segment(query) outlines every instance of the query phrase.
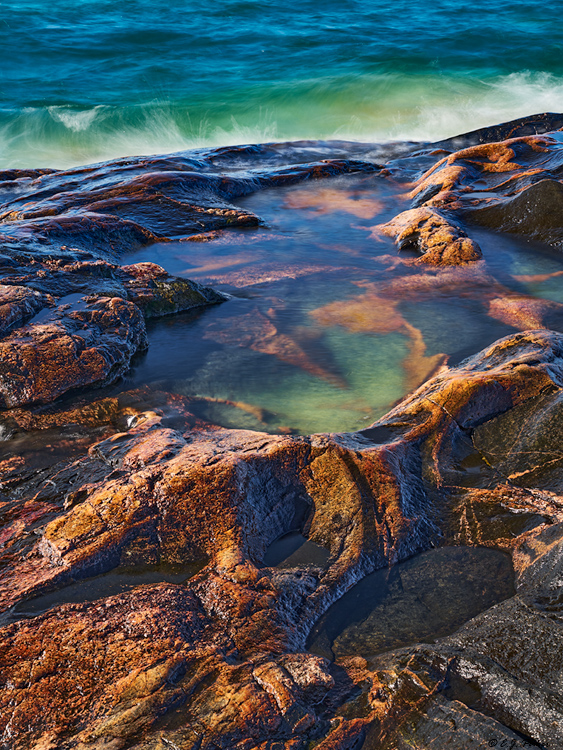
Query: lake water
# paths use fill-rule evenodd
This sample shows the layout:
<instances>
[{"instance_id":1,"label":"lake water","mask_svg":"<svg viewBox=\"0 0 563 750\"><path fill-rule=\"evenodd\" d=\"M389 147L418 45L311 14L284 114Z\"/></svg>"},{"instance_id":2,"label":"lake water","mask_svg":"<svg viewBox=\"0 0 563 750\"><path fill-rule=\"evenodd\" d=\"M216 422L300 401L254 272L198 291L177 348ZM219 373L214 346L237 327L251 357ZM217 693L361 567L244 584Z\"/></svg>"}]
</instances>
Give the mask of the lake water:
<instances>
[{"instance_id":1,"label":"lake water","mask_svg":"<svg viewBox=\"0 0 563 750\"><path fill-rule=\"evenodd\" d=\"M391 139L435 140L479 127L538 112L563 110L563 29L555 22L561 9L556 0L536 1L437 0L431 4L405 0L322 2L307 0L292 8L272 0L233 0L154 3L144 0L117 3L106 0L8 0L0 4L0 40L3 56L0 116L0 167L62 167L126 155L172 151L198 146L308 138L348 138L372 141Z\"/></svg>"}]
</instances>

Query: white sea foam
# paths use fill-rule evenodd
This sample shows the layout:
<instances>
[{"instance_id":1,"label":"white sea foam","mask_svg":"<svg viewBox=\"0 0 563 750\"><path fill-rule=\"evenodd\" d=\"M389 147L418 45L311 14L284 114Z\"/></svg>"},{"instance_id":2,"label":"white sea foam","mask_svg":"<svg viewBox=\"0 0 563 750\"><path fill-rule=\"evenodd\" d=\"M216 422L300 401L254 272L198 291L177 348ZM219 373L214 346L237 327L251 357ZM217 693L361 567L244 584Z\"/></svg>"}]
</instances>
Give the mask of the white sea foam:
<instances>
[{"instance_id":1,"label":"white sea foam","mask_svg":"<svg viewBox=\"0 0 563 750\"><path fill-rule=\"evenodd\" d=\"M532 114L547 112L563 112L563 79L544 73L519 72L491 80L466 81L462 79L449 79L427 90L422 82L421 90L410 92L417 104L412 107L406 107L397 112L395 124L386 123L370 135L376 140L378 136L404 140L436 140Z\"/></svg>"},{"instance_id":2,"label":"white sea foam","mask_svg":"<svg viewBox=\"0 0 563 750\"><path fill-rule=\"evenodd\" d=\"M47 108L53 120L62 123L65 127L74 132L79 132L88 130L91 126L102 107L95 107L91 109L83 110L76 110L66 106L51 106Z\"/></svg>"},{"instance_id":3,"label":"white sea foam","mask_svg":"<svg viewBox=\"0 0 563 750\"><path fill-rule=\"evenodd\" d=\"M27 108L18 112L2 112L0 118L0 167L66 167L125 156L172 152L197 147L313 138L373 141L402 140L432 141L535 113L563 111L563 79L547 73L521 72L485 80L465 77L384 75L347 79L322 79L297 83L280 95L268 97L268 92L251 92L247 101L235 102L231 116L175 102L155 102L119 109L103 106L80 110L71 107Z\"/></svg>"}]
</instances>

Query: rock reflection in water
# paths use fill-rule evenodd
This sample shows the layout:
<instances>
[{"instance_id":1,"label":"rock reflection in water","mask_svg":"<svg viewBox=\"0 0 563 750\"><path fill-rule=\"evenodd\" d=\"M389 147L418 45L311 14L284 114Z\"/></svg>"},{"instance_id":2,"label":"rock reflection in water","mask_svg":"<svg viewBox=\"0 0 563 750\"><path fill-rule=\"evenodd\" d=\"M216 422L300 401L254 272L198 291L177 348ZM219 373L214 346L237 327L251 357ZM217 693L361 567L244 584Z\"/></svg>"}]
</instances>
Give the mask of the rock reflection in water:
<instances>
[{"instance_id":1,"label":"rock reflection in water","mask_svg":"<svg viewBox=\"0 0 563 750\"><path fill-rule=\"evenodd\" d=\"M331 658L356 655L368 656L420 642L430 642L454 632L469 619L514 594L513 569L509 554L487 548L445 547L426 552L388 569L379 570L363 579L328 610L315 627L310 637L308 646L310 651Z\"/></svg>"},{"instance_id":2,"label":"rock reflection in water","mask_svg":"<svg viewBox=\"0 0 563 750\"><path fill-rule=\"evenodd\" d=\"M123 593L143 584L153 584L165 582L180 584L192 577L206 565L205 560L177 565L163 563L138 567L122 567L101 575L73 582L61 589L44 594L19 604L4 616L5 620L2 624L40 615L52 608L63 604L87 602Z\"/></svg>"},{"instance_id":3,"label":"rock reflection in water","mask_svg":"<svg viewBox=\"0 0 563 750\"><path fill-rule=\"evenodd\" d=\"M382 229L400 210L405 218L407 184L374 174L361 174L272 188L236 200L246 211L263 219L262 227L208 232L178 241L158 242L128 253L130 262L158 262L170 273L185 276L233 295L233 299L219 306L148 324L150 347L130 377L135 385L147 384L195 398L198 417L226 427L295 434L356 430L372 423L394 404L446 364L456 363L514 330L563 329L563 299L560 292L561 255L546 245L472 226L466 230L424 208L429 222L424 253L415 247L416 226L404 226L406 242L395 243ZM480 247L481 261L443 257L443 232L458 234L457 249Z\"/></svg>"}]
</instances>

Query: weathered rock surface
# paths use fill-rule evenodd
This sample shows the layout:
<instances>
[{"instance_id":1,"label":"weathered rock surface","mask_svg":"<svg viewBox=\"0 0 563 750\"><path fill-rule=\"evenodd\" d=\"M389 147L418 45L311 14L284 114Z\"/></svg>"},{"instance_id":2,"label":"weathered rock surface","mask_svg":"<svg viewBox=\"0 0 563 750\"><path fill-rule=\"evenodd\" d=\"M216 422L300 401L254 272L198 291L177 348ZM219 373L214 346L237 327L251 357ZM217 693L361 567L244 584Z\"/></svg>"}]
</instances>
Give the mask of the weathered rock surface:
<instances>
[{"instance_id":1,"label":"weathered rock surface","mask_svg":"<svg viewBox=\"0 0 563 750\"><path fill-rule=\"evenodd\" d=\"M123 250L176 236L204 240L208 229L257 225L259 218L235 206L236 198L263 187L379 169L374 163L334 158L323 162L323 144L253 146L150 159L129 159L67 172L11 171L0 176L4 194L0 302L0 385L2 434L25 440L29 430L44 438L0 460L0 746L4 750L168 750L351 750L355 748L480 748L487 745L559 748L563 742L562 621L563 500L560 413L563 400L563 339L560 303L533 299L494 275L460 218L558 243L557 200L562 153L557 139L537 133L563 126L560 117L544 115L393 154L386 172L410 174L413 205L383 228L402 244L415 242L422 254L418 259L384 258L391 270L403 263L408 273L363 286L365 294L311 311L319 325L340 325L354 331L403 332L410 336L415 382L438 372L375 424L361 432L299 437L222 429L195 419L189 398L145 391L67 405L51 401L77 389L110 382L125 372L134 353L145 345L145 319L220 301L222 296L149 263L119 265ZM511 553L516 594L466 623L459 631L434 643L416 644L378 656L360 654L331 661L306 650L310 630L331 605L367 574L439 545L486 546ZM401 313L402 300L455 291L463 298L481 301L489 316L523 332L502 339L455 367L444 368L442 355L427 356L423 338ZM204 567L184 584L148 584L95 602L65 603L65 586L114 570L192 562ZM217 341L247 339L248 346L314 371L298 341L279 330L272 315L234 318L233 330L209 327L209 338ZM273 567L263 563L269 544L293 530L327 551L327 562ZM307 207L321 212L335 204L359 218L371 218L373 204L340 201L328 190ZM46 591L60 594L59 604L34 618L25 616L26 603ZM57 430L63 448L53 462L50 442ZM363 143L357 153L373 153ZM551 220L541 218L547 204Z\"/></svg>"},{"instance_id":2,"label":"weathered rock surface","mask_svg":"<svg viewBox=\"0 0 563 750\"><path fill-rule=\"evenodd\" d=\"M158 241L164 242L222 228L257 226L260 218L233 205L230 201L265 187L294 184L301 181L379 169L373 163L339 159L287 165L233 174L218 171L216 161L236 168L244 151L223 149L195 159L180 155L163 158L124 160L67 171L4 171L0 176L0 229L2 286L0 293L0 335L4 334L0 380L3 405L10 407L37 402L47 403L68 392L92 385L108 385L126 372L133 355L147 345L143 318L157 317L224 301L226 296L187 279L173 277L154 263L118 265L123 254ZM40 324L32 316L45 308L49 308ZM53 369L61 368L61 378L53 378Z\"/></svg>"},{"instance_id":3,"label":"weathered rock surface","mask_svg":"<svg viewBox=\"0 0 563 750\"><path fill-rule=\"evenodd\" d=\"M143 316L135 305L119 298L102 298L88 302L86 298L82 308L69 311L59 308L54 309L53 316L43 321L32 322L0 342L0 392L3 406L8 408L28 403L48 403L69 390L94 384L104 385L112 382L125 372L134 353L146 346L146 335Z\"/></svg>"},{"instance_id":4,"label":"weathered rock surface","mask_svg":"<svg viewBox=\"0 0 563 750\"><path fill-rule=\"evenodd\" d=\"M478 245L466 235L462 228L441 216L439 212L430 208L420 208L407 211L397 216L391 222L377 227L381 232L394 238L400 250L413 250L421 254L414 262L440 266L462 265L469 262L478 260L482 257L482 253Z\"/></svg>"},{"instance_id":5,"label":"weathered rock surface","mask_svg":"<svg viewBox=\"0 0 563 750\"><path fill-rule=\"evenodd\" d=\"M510 232L522 233L534 239L552 244L560 248L563 243L563 185L559 181L551 179L543 179L538 182L532 184L514 195L492 204L473 209L470 215L473 220L485 226Z\"/></svg>"},{"instance_id":6,"label":"weathered rock surface","mask_svg":"<svg viewBox=\"0 0 563 750\"><path fill-rule=\"evenodd\" d=\"M34 262L25 268L11 266L1 289L0 322L0 394L4 408L31 403L48 403L65 393L93 385L98 387L112 383L128 370L132 356L147 347L145 318L160 316L224 301L225 296L189 280L173 277L156 264L144 263L120 267L101 260L93 262L69 262L51 260L45 263Z\"/></svg>"},{"instance_id":7,"label":"weathered rock surface","mask_svg":"<svg viewBox=\"0 0 563 750\"><path fill-rule=\"evenodd\" d=\"M204 427L181 430L163 427L157 414L92 446L84 457L7 487L6 494L30 498L11 519L2 562L2 606L5 610L38 593L118 566L209 559L206 567L186 584L145 587L99 602L62 606L35 619L12 623L3 628L2 691L5 747L28 748L31 736L36 746L71 747L163 747L258 748L276 741L289 748L317 742L319 747L407 747L409 742L458 742L527 735L539 746L559 741L559 694L552 659L538 659L557 639L557 630L536 606L523 610L520 601L554 601L551 587L558 574L544 555L558 555L563 506L558 471L550 472L551 485L530 483L514 489L494 466L484 462L477 489L468 458L481 456L486 427L514 415L514 421L539 398L563 394L563 336L545 331L514 335L431 380L377 424L361 433L296 438ZM366 573L439 543L488 544L513 551L518 576L516 596L470 622L456 635L440 643L366 661L350 659L334 665L303 650L309 629L332 602ZM268 543L297 525L311 540L331 550L326 568L267 568L261 561ZM522 657L504 653L508 629L521 654L530 651L525 675ZM465 682L481 696L472 703L464 691ZM533 634L519 642L514 626ZM452 718L457 728L440 733Z\"/></svg>"}]
</instances>

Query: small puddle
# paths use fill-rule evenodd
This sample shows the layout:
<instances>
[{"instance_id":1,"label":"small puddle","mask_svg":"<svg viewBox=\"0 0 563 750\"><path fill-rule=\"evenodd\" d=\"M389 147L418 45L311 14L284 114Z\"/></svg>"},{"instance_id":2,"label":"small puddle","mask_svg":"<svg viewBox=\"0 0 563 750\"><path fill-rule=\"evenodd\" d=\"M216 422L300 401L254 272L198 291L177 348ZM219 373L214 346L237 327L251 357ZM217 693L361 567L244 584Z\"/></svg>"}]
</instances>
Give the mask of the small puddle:
<instances>
[{"instance_id":1,"label":"small puddle","mask_svg":"<svg viewBox=\"0 0 563 750\"><path fill-rule=\"evenodd\" d=\"M88 303L86 299L88 295L86 292L79 292L69 294L58 299L55 307L45 307L29 320L26 325L32 325L49 323L61 318L65 312L71 308L73 310L83 310L87 308Z\"/></svg>"},{"instance_id":2,"label":"small puddle","mask_svg":"<svg viewBox=\"0 0 563 750\"><path fill-rule=\"evenodd\" d=\"M379 570L363 579L331 607L313 628L307 648L314 653L333 659L353 655L369 656L421 642L430 642L455 632L466 622L481 612L514 595L514 573L509 554L488 548L446 547L425 552L390 568Z\"/></svg>"},{"instance_id":3,"label":"small puddle","mask_svg":"<svg viewBox=\"0 0 563 750\"><path fill-rule=\"evenodd\" d=\"M292 531L275 540L268 548L263 559L264 564L269 567L287 568L312 566L321 567L325 566L330 556L330 551L308 540L299 531Z\"/></svg>"},{"instance_id":4,"label":"small puddle","mask_svg":"<svg viewBox=\"0 0 563 750\"><path fill-rule=\"evenodd\" d=\"M162 564L132 568L119 568L98 576L74 582L65 587L17 604L13 609L3 615L0 623L2 626L15 621L34 617L43 614L54 607L64 604L88 602L126 592L138 586L165 582L179 584L183 583L200 571L206 565L205 560L180 565Z\"/></svg>"}]
</instances>

